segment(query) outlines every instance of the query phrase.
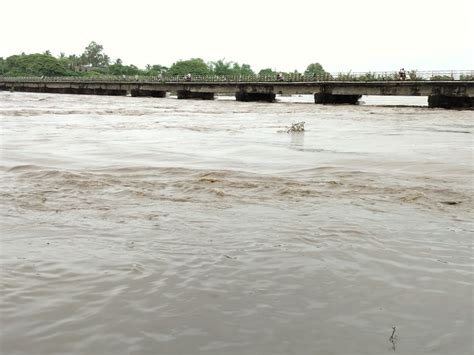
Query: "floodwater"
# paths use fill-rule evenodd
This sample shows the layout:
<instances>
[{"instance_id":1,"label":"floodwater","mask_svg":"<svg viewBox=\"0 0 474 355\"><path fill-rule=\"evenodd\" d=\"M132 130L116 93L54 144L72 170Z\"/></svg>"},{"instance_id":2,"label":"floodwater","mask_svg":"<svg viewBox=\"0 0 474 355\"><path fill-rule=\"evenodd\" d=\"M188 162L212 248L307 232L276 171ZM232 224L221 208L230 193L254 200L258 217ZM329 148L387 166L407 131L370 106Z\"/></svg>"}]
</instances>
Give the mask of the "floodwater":
<instances>
[{"instance_id":1,"label":"floodwater","mask_svg":"<svg viewBox=\"0 0 474 355\"><path fill-rule=\"evenodd\" d=\"M208 101L120 97L82 96L0 92L1 146L0 186L1 220L1 354L470 354L473 347L473 112L427 109L426 99L412 98L407 102L422 107L374 105L378 99L368 98L359 106L326 106L311 104L311 97L283 97L278 103L242 103L227 99ZM286 128L299 121L305 121L305 133L285 133ZM394 97L391 102L407 104Z\"/></svg>"}]
</instances>

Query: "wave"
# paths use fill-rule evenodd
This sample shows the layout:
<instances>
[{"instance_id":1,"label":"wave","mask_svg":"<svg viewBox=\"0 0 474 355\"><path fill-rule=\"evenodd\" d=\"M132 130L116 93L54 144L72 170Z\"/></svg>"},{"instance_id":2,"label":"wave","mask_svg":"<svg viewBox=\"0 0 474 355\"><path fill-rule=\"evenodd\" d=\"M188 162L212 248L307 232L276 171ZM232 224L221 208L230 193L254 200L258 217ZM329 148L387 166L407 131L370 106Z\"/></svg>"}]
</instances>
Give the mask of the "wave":
<instances>
[{"instance_id":1,"label":"wave","mask_svg":"<svg viewBox=\"0 0 474 355\"><path fill-rule=\"evenodd\" d=\"M28 205L28 200L39 201L38 196L50 195L59 201L51 206L55 210L68 207L60 205L60 201L67 202L70 196L79 196L87 197L85 208L99 208L102 200L107 199L112 195L128 203L139 203L163 200L180 202L212 203L217 202L236 203L240 202L270 204L277 201L316 203L315 201L325 199L346 199L359 204L371 202L381 205L388 203L409 204L429 209L455 209L468 210L473 207L470 191L453 188L431 177L413 182L403 182L388 175L333 166L326 166L276 174L261 174L230 170L196 169L173 167L157 167L135 166L94 169L63 170L36 165L20 165L2 169L2 196L14 204Z\"/></svg>"}]
</instances>

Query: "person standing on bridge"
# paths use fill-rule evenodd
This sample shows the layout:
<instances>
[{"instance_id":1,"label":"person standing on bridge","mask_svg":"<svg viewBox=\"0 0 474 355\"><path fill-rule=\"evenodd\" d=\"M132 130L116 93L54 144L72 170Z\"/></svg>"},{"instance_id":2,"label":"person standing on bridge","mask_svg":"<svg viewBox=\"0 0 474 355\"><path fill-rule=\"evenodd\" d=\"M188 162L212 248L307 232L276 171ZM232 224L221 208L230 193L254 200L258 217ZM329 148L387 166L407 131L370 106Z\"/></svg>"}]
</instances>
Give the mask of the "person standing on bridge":
<instances>
[{"instance_id":1,"label":"person standing on bridge","mask_svg":"<svg viewBox=\"0 0 474 355\"><path fill-rule=\"evenodd\" d=\"M401 68L399 72L399 79L402 80L406 80L406 73L404 68Z\"/></svg>"}]
</instances>

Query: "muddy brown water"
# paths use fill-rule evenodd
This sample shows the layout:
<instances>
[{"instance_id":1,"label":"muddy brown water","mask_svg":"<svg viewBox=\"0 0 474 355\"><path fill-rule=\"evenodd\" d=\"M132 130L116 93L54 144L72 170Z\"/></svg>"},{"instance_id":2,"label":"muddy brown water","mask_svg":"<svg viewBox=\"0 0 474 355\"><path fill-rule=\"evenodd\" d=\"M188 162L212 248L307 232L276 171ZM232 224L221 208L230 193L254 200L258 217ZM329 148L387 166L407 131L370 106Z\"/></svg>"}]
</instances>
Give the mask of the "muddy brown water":
<instances>
[{"instance_id":1,"label":"muddy brown water","mask_svg":"<svg viewBox=\"0 0 474 355\"><path fill-rule=\"evenodd\" d=\"M224 98L210 102L167 99L59 95L0 92L1 146L0 191L1 215L1 354L470 354L473 347L473 221L473 112L429 109L416 97L407 103L421 106L381 106L371 97L361 106L324 106L311 104L311 97L285 97L276 103L242 103ZM305 133L283 134L286 126L305 120Z\"/></svg>"}]
</instances>

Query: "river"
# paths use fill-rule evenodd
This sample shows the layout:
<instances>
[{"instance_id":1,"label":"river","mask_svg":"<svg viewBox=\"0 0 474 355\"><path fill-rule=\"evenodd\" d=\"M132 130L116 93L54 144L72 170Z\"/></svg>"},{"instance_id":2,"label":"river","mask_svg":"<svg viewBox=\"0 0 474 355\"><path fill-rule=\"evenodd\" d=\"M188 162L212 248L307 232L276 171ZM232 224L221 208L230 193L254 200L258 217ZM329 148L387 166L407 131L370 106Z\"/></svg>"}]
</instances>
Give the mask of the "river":
<instances>
[{"instance_id":1,"label":"river","mask_svg":"<svg viewBox=\"0 0 474 355\"><path fill-rule=\"evenodd\" d=\"M473 347L473 125L473 112L426 108L426 98L363 98L365 104L354 106L313 105L310 96L283 97L276 103L244 103L225 98L212 101L0 92L1 150L0 184L1 222L1 354L259 354L470 354ZM305 133L286 133L290 124L305 121Z\"/></svg>"}]
</instances>

